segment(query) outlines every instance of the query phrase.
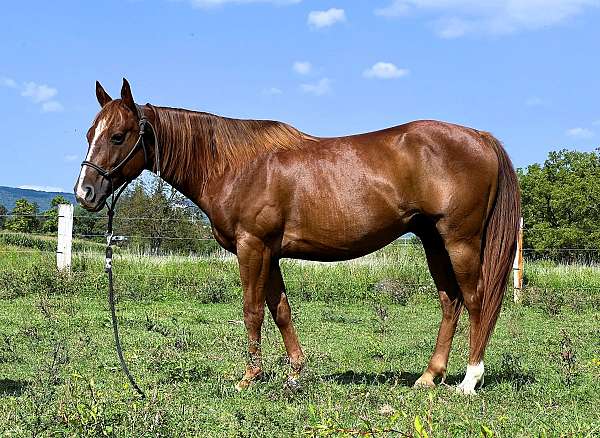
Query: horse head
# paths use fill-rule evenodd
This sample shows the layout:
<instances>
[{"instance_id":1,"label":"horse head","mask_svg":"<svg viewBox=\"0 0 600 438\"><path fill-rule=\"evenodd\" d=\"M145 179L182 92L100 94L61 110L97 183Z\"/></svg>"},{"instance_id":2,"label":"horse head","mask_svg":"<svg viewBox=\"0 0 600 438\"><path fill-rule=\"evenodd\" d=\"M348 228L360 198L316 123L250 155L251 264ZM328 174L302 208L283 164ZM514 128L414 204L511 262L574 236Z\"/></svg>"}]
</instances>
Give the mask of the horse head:
<instances>
[{"instance_id":1,"label":"horse head","mask_svg":"<svg viewBox=\"0 0 600 438\"><path fill-rule=\"evenodd\" d=\"M104 89L100 83L96 81L96 95L101 108L87 133L88 151L74 189L77 200L85 209L92 211L99 211L105 205L107 198L121 187L141 174L146 167L148 158L144 139L144 124L140 122L145 119L140 107L135 104L128 81L123 79L120 99L113 100Z\"/></svg>"}]
</instances>

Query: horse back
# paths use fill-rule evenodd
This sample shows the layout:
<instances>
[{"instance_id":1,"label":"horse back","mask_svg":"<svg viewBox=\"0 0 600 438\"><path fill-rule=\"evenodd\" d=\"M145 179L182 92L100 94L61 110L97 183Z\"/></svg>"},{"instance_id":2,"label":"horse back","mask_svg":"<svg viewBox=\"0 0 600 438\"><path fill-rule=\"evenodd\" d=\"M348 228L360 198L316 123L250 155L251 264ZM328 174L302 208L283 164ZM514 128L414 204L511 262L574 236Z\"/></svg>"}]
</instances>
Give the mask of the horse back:
<instances>
[{"instance_id":1,"label":"horse back","mask_svg":"<svg viewBox=\"0 0 600 438\"><path fill-rule=\"evenodd\" d=\"M387 129L353 136L308 140L298 148L280 151L259 157L250 165L228 178L221 193L222 212L214 216L230 222L225 226L231 239L235 240L237 235L248 233L270 242L281 256L325 260L339 260L360 256L378 249L409 231L416 216L423 215L434 218L441 218L462 208L465 215L474 210L485 210L488 196L497 177L497 163L495 155L478 131L456 125L432 121L417 121Z\"/></svg>"}]
</instances>

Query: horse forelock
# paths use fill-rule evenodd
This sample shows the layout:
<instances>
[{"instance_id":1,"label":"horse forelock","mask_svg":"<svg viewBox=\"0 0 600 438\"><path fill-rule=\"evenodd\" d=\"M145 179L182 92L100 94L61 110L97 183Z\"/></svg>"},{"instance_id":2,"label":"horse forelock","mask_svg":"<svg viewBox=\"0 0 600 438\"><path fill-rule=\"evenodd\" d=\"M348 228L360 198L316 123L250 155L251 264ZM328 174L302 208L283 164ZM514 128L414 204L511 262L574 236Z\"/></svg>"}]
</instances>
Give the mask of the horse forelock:
<instances>
[{"instance_id":1,"label":"horse forelock","mask_svg":"<svg viewBox=\"0 0 600 438\"><path fill-rule=\"evenodd\" d=\"M132 111L122 104L120 100L116 100L108 103L98 112L93 120L87 135L90 146L95 139L98 140L103 131L117 124L121 124L125 121L127 116Z\"/></svg>"}]
</instances>

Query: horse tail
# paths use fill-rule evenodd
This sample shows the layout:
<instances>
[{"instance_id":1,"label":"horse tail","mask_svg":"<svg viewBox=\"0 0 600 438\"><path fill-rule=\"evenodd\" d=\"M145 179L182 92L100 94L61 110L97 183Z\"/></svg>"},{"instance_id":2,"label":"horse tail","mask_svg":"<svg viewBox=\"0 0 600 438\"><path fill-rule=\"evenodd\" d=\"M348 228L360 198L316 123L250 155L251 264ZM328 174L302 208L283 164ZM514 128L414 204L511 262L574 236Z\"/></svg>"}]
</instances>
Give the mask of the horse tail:
<instances>
[{"instance_id":1,"label":"horse tail","mask_svg":"<svg viewBox=\"0 0 600 438\"><path fill-rule=\"evenodd\" d=\"M480 318L481 330L474 342L476 351L480 351L482 356L497 321L515 255L515 250L520 224L521 210L519 185L517 175L506 151L499 140L488 133L482 132L484 139L494 150L498 159L498 181L495 201L491 210L488 215L485 233L482 246L481 294L481 311Z\"/></svg>"}]
</instances>

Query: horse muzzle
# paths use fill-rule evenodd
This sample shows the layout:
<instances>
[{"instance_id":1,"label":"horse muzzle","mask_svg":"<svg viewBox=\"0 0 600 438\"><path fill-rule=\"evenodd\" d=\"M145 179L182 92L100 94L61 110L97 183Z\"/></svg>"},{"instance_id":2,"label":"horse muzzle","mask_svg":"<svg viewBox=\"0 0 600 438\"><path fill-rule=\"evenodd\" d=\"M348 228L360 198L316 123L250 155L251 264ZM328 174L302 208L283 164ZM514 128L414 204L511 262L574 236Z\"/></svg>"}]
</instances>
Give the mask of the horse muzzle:
<instances>
[{"instance_id":1,"label":"horse muzzle","mask_svg":"<svg viewBox=\"0 0 600 438\"><path fill-rule=\"evenodd\" d=\"M109 191L102 180L98 185L78 181L74 189L77 202L85 209L92 212L98 212L103 208L109 195Z\"/></svg>"}]
</instances>

